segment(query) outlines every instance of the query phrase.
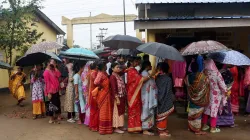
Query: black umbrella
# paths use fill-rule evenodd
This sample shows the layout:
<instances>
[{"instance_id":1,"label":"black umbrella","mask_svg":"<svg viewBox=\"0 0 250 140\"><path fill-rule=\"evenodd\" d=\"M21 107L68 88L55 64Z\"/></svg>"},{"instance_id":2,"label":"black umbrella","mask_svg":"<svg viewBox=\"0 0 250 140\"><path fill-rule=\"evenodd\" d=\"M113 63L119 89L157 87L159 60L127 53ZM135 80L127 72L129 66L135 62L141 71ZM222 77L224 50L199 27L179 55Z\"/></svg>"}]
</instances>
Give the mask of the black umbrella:
<instances>
[{"instance_id":1,"label":"black umbrella","mask_svg":"<svg viewBox=\"0 0 250 140\"><path fill-rule=\"evenodd\" d=\"M127 35L113 35L115 36L110 36L106 38L103 42L103 44L107 47L109 47L113 49L122 49L120 48L127 49L134 49L140 45L144 43L140 40L138 38Z\"/></svg>"},{"instance_id":2,"label":"black umbrella","mask_svg":"<svg viewBox=\"0 0 250 140\"><path fill-rule=\"evenodd\" d=\"M16 65L19 66L32 66L38 64L40 64L50 59L51 57L51 56L45 53L39 52L35 53L34 53L26 55L22 57L18 60L17 59Z\"/></svg>"},{"instance_id":3,"label":"black umbrella","mask_svg":"<svg viewBox=\"0 0 250 140\"><path fill-rule=\"evenodd\" d=\"M171 46L165 44L153 42L149 43L148 43L138 46L140 47L136 47L138 48L136 49L144 53L151 54L151 55L166 59L174 60L179 61L184 61L184 58L183 57L177 49Z\"/></svg>"},{"instance_id":4,"label":"black umbrella","mask_svg":"<svg viewBox=\"0 0 250 140\"><path fill-rule=\"evenodd\" d=\"M138 50L134 49L119 49L114 51L110 54L115 55L122 55L129 56L127 55L131 56L135 56L140 53Z\"/></svg>"}]
</instances>

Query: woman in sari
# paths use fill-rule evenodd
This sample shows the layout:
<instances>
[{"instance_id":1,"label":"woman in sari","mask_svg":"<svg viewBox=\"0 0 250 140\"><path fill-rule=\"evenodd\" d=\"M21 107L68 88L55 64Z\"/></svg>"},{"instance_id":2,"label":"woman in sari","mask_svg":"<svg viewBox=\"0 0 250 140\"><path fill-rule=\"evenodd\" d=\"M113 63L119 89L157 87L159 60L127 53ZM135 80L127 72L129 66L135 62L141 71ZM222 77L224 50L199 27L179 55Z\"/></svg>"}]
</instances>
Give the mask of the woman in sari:
<instances>
[{"instance_id":1,"label":"woman in sari","mask_svg":"<svg viewBox=\"0 0 250 140\"><path fill-rule=\"evenodd\" d=\"M86 107L85 111L86 109L84 124L87 126L89 126L90 118L90 112L89 97L89 81L90 71L91 73L90 68L90 64L93 62L88 61L90 62L87 62L81 75L82 83L82 89L85 99L86 103Z\"/></svg>"},{"instance_id":2,"label":"woman in sari","mask_svg":"<svg viewBox=\"0 0 250 140\"><path fill-rule=\"evenodd\" d=\"M96 78L98 72L96 64L96 62L95 62L91 64L90 67L91 70L89 80L89 98L90 112L90 116L89 129L92 131L98 131L99 125L99 118L98 107L96 99L92 94L92 92L96 87L94 83L94 81Z\"/></svg>"},{"instance_id":3,"label":"woman in sari","mask_svg":"<svg viewBox=\"0 0 250 140\"><path fill-rule=\"evenodd\" d=\"M21 107L23 107L23 102L25 99L25 93L24 84L26 81L26 75L27 74L23 73L23 68L19 67L17 70L17 72L13 73L12 74L10 77L9 85L9 89L14 98L17 99L18 103L16 104L19 105Z\"/></svg>"},{"instance_id":4,"label":"woman in sari","mask_svg":"<svg viewBox=\"0 0 250 140\"><path fill-rule=\"evenodd\" d=\"M51 59L49 62L47 67L43 74L45 83L45 89L44 93L46 97L48 97L49 102L50 100L50 104L51 104L57 108L56 110L53 109L49 110L48 115L49 113L50 118L49 123L51 124L55 122L56 120L59 125L61 118L60 119L61 111L61 104L59 92L59 79L61 75L61 74L57 68L56 69L56 64L55 60Z\"/></svg>"},{"instance_id":5,"label":"woman in sari","mask_svg":"<svg viewBox=\"0 0 250 140\"><path fill-rule=\"evenodd\" d=\"M97 95L92 95L96 98L98 106L99 112L99 133L102 134L110 134L113 132L112 123L112 118L111 101L110 82L108 76L108 75L106 72L106 66L103 62L99 62L98 65L98 70L99 70L96 78L94 82L94 83L98 89ZM94 94L93 91L92 94Z\"/></svg>"},{"instance_id":6,"label":"woman in sari","mask_svg":"<svg viewBox=\"0 0 250 140\"><path fill-rule=\"evenodd\" d=\"M154 127L155 121L155 109L157 106L157 87L155 82L154 79L149 79L149 80L144 82L141 89L142 108L142 112L141 117L142 124L143 134L148 135L153 135L155 134L149 131ZM140 71L140 72L143 77L147 77L149 76L149 72L152 68L151 64L149 61L145 61L142 63L142 67Z\"/></svg>"},{"instance_id":7,"label":"woman in sari","mask_svg":"<svg viewBox=\"0 0 250 140\"><path fill-rule=\"evenodd\" d=\"M240 87L238 75L238 68L236 66L232 66L234 67L230 68L230 70L233 76L234 81L232 86L231 93L231 100L232 110L235 115L238 115L239 111L239 87Z\"/></svg>"},{"instance_id":8,"label":"woman in sari","mask_svg":"<svg viewBox=\"0 0 250 140\"><path fill-rule=\"evenodd\" d=\"M83 92L82 86L82 82L81 75L84 69L84 64L78 64L80 63L76 64L75 69L76 70L74 70L76 74L75 74L73 78L74 80L74 85L75 101L75 112L78 112L79 116L78 124L80 125L84 123L85 117L85 113L86 109L85 107L86 103Z\"/></svg>"},{"instance_id":9,"label":"woman in sari","mask_svg":"<svg viewBox=\"0 0 250 140\"><path fill-rule=\"evenodd\" d=\"M33 85L32 92L32 96L33 112L33 119L36 119L38 115L42 115L40 116L44 117L46 110L45 110L44 93L43 88L44 90L44 83L43 72L42 68L43 66L42 64L40 65L36 65L34 71L34 72L31 76L31 82Z\"/></svg>"},{"instance_id":10,"label":"woman in sari","mask_svg":"<svg viewBox=\"0 0 250 140\"><path fill-rule=\"evenodd\" d=\"M128 111L128 132L136 133L142 131L141 113L142 109L141 92L142 83L150 79L150 76L146 77L142 77L139 73L135 68L135 67L139 65L139 61L134 57L131 57L129 61L129 68L126 70L127 74L127 87Z\"/></svg>"},{"instance_id":11,"label":"woman in sari","mask_svg":"<svg viewBox=\"0 0 250 140\"><path fill-rule=\"evenodd\" d=\"M122 134L125 132L122 130L124 126L124 120L126 100L126 89L125 84L121 76L120 75L122 68L118 63L113 63L111 66L112 71L112 75L110 76L111 92L111 104L113 111L113 128L115 128L114 132L117 133Z\"/></svg>"},{"instance_id":12,"label":"woman in sari","mask_svg":"<svg viewBox=\"0 0 250 140\"><path fill-rule=\"evenodd\" d=\"M74 74L73 69L73 65L72 63L67 63L69 64L66 64L67 69L68 67L68 83L66 89L65 97L64 108L64 112L65 110L68 114L68 118L67 122L74 123L75 123L76 120L75 119L74 103L75 99L73 90L74 90L73 78Z\"/></svg>"},{"instance_id":13,"label":"woman in sari","mask_svg":"<svg viewBox=\"0 0 250 140\"><path fill-rule=\"evenodd\" d=\"M219 63L218 67L227 87L228 92L227 97L227 101L226 106L223 107L222 114L218 114L217 126L229 126L233 127L234 125L234 116L232 111L231 104L230 94L232 86L234 81L232 73L231 73L229 68L225 67L224 69L221 63L220 65Z\"/></svg>"},{"instance_id":14,"label":"woman in sari","mask_svg":"<svg viewBox=\"0 0 250 140\"><path fill-rule=\"evenodd\" d=\"M204 111L204 107L208 105L209 101L209 95L210 91L208 78L207 77L203 72L199 72L198 65L197 63L193 62L191 65L191 73L187 75L185 82L186 82L188 91L188 100L189 104L188 113L188 126L189 130L193 131L196 135L202 135L207 134L201 131L202 125L201 121L202 119L202 115Z\"/></svg>"},{"instance_id":15,"label":"woman in sari","mask_svg":"<svg viewBox=\"0 0 250 140\"><path fill-rule=\"evenodd\" d=\"M202 130L204 131L209 130L210 127L207 125L209 117L210 117L210 123L211 127L210 132L212 133L216 133L220 132L220 128L216 128L217 120L217 114L222 112L223 105L224 107L226 102L226 97L227 87L221 74L217 68L213 60L211 59L209 59L205 61L205 66L206 74L208 77L210 85L210 100L209 105L205 107L205 109L202 120L203 126Z\"/></svg>"},{"instance_id":16,"label":"woman in sari","mask_svg":"<svg viewBox=\"0 0 250 140\"><path fill-rule=\"evenodd\" d=\"M158 90L158 94L157 101L158 99L157 112L157 116L156 120L157 122L157 126L158 132L160 137L169 137L171 136L168 131L167 129L168 117L174 110L173 97L174 95L172 89L172 80L169 75L168 73L169 71L169 66L168 64L163 62L158 64L157 69L159 72L158 76L156 78L156 83Z\"/></svg>"}]
</instances>

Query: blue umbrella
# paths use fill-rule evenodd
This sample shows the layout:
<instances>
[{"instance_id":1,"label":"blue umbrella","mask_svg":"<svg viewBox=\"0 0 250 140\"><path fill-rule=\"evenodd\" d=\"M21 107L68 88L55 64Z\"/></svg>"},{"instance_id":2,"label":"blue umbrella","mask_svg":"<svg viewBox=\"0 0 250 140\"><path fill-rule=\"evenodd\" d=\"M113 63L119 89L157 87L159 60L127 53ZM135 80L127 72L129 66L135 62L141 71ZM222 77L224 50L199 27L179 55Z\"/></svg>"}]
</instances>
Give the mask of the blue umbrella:
<instances>
[{"instance_id":1,"label":"blue umbrella","mask_svg":"<svg viewBox=\"0 0 250 140\"><path fill-rule=\"evenodd\" d=\"M65 58L77 60L88 60L99 59L99 57L93 52L89 50L82 48L72 48L70 49L66 50L68 51L61 52L60 56Z\"/></svg>"},{"instance_id":2,"label":"blue umbrella","mask_svg":"<svg viewBox=\"0 0 250 140\"><path fill-rule=\"evenodd\" d=\"M246 56L243 54L239 52L234 50L229 50L231 51L217 52L209 54L208 53L208 57L212 58L214 60L223 64L229 64L237 66L250 65L250 59Z\"/></svg>"}]
</instances>

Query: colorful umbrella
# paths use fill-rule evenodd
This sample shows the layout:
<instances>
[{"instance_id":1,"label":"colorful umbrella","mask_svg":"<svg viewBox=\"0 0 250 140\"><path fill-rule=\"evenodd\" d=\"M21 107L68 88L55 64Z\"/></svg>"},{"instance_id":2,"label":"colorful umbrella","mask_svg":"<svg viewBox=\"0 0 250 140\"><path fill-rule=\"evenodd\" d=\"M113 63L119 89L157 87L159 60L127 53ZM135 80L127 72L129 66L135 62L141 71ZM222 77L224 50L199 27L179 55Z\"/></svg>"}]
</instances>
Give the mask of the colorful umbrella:
<instances>
[{"instance_id":1,"label":"colorful umbrella","mask_svg":"<svg viewBox=\"0 0 250 140\"><path fill-rule=\"evenodd\" d=\"M184 58L183 57L177 49L171 46L165 44L154 42L150 42L152 43L148 43L138 46L140 47L136 47L138 48L136 49L144 53L151 54L151 55L166 59L181 61L184 61Z\"/></svg>"},{"instance_id":2,"label":"colorful umbrella","mask_svg":"<svg viewBox=\"0 0 250 140\"><path fill-rule=\"evenodd\" d=\"M224 45L216 41L208 40L209 41L204 41L194 42L190 44L181 50L181 54L184 56L192 55L203 54L211 53L223 50L228 50L228 48Z\"/></svg>"},{"instance_id":3,"label":"colorful umbrella","mask_svg":"<svg viewBox=\"0 0 250 140\"><path fill-rule=\"evenodd\" d=\"M0 69L11 69L12 67L7 63L0 61Z\"/></svg>"},{"instance_id":4,"label":"colorful umbrella","mask_svg":"<svg viewBox=\"0 0 250 140\"><path fill-rule=\"evenodd\" d=\"M103 44L107 47L109 47L113 49L134 49L140 45L144 43L140 40L138 38L127 35L113 35L115 36L110 36L106 38L103 42Z\"/></svg>"},{"instance_id":5,"label":"colorful umbrella","mask_svg":"<svg viewBox=\"0 0 250 140\"><path fill-rule=\"evenodd\" d=\"M44 41L46 42L42 42L34 45L30 48L28 50L25 54L26 55L38 52L46 52L47 50L58 49L62 48L64 46L59 44L56 42L47 41L49 42Z\"/></svg>"},{"instance_id":6,"label":"colorful umbrella","mask_svg":"<svg viewBox=\"0 0 250 140\"><path fill-rule=\"evenodd\" d=\"M237 66L250 65L250 59L246 56L243 54L239 52L234 50L229 50L231 51L217 52L209 54L208 53L208 57L213 59L214 60L223 64L229 64Z\"/></svg>"},{"instance_id":7,"label":"colorful umbrella","mask_svg":"<svg viewBox=\"0 0 250 140\"><path fill-rule=\"evenodd\" d=\"M16 65L19 66L32 66L37 64L41 64L46 61L50 59L51 57L50 55L40 52L36 52L38 53L34 53L26 55L17 60Z\"/></svg>"},{"instance_id":8,"label":"colorful umbrella","mask_svg":"<svg viewBox=\"0 0 250 140\"><path fill-rule=\"evenodd\" d=\"M99 57L93 52L89 50L82 48L72 48L64 52L61 52L60 55L62 57L75 60L88 60L99 59Z\"/></svg>"}]
</instances>

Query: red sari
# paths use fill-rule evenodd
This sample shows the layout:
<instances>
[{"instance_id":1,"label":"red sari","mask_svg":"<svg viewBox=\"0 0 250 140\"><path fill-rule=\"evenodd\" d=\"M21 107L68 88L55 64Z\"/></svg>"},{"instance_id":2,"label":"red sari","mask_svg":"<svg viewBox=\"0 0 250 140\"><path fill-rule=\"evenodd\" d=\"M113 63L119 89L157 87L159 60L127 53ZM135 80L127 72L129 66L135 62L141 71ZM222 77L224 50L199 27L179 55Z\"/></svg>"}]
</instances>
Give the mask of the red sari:
<instances>
[{"instance_id":1,"label":"red sari","mask_svg":"<svg viewBox=\"0 0 250 140\"><path fill-rule=\"evenodd\" d=\"M239 86L240 88L239 84L238 75L238 70L236 66L235 66L231 68L230 69L230 70L233 76L234 82L232 86L231 93L231 98L232 112L234 113L238 113L239 111Z\"/></svg>"},{"instance_id":2,"label":"red sari","mask_svg":"<svg viewBox=\"0 0 250 140\"><path fill-rule=\"evenodd\" d=\"M90 112L90 116L89 129L92 131L98 131L99 121L98 107L96 99L94 99L91 93L96 87L94 84L94 80L95 80L97 75L97 71L96 70L92 70L90 74L89 81L89 96Z\"/></svg>"},{"instance_id":3,"label":"red sari","mask_svg":"<svg viewBox=\"0 0 250 140\"><path fill-rule=\"evenodd\" d=\"M142 77L135 68L129 68L127 71L127 89L128 107L128 132L135 132L142 131L141 112L142 107L141 94L141 88L143 83L143 79Z\"/></svg>"},{"instance_id":4,"label":"red sari","mask_svg":"<svg viewBox=\"0 0 250 140\"><path fill-rule=\"evenodd\" d=\"M99 133L102 134L112 134L113 130L112 125L112 117L111 100L110 83L108 76L106 72L98 72L97 76L94 82L95 85L100 86L101 86L101 90L98 91L97 96L97 102L99 110Z\"/></svg>"}]
</instances>

